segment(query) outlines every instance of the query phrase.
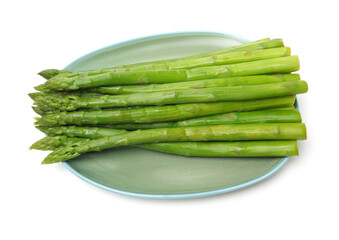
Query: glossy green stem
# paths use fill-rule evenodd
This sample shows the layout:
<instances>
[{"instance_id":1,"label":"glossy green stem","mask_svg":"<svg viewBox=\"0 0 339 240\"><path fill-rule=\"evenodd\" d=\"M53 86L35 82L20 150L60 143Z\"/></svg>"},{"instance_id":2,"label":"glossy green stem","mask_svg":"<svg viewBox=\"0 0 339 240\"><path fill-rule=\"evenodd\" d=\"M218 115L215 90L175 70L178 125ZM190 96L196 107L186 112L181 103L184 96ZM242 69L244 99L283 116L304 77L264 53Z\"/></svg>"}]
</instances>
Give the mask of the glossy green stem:
<instances>
[{"instance_id":1,"label":"glossy green stem","mask_svg":"<svg viewBox=\"0 0 339 240\"><path fill-rule=\"evenodd\" d=\"M74 111L78 109L92 109L96 110L108 108L135 106L169 105L174 104L197 103L235 101L254 100L258 99L280 97L306 93L308 89L307 83L304 81L288 81L290 82L274 83L258 85L241 86L200 89L177 90L162 92L144 93L140 93L120 95L104 95L95 97L91 97L72 95L51 95L38 97L34 100L36 105L44 106L45 109L51 111L55 110L66 111Z\"/></svg>"},{"instance_id":2,"label":"glossy green stem","mask_svg":"<svg viewBox=\"0 0 339 240\"><path fill-rule=\"evenodd\" d=\"M169 128L189 126L219 125L225 124L242 123L282 123L286 122L295 123L301 122L301 116L299 111L295 110L280 110L271 109L267 110L263 110L246 112L236 112L197 118L190 119L182 121L174 122L155 123L145 124L124 124L112 125L111 128L132 130L144 129L165 128Z\"/></svg>"},{"instance_id":3,"label":"glossy green stem","mask_svg":"<svg viewBox=\"0 0 339 240\"><path fill-rule=\"evenodd\" d=\"M45 115L40 118L37 118L36 124L42 126L73 125L88 125L109 124L132 123L145 123L164 122L184 120L199 117L231 112L248 111L281 107L289 106L293 104L295 100L295 96L245 101L208 103L198 103L148 107L122 110L110 110L88 111L62 112Z\"/></svg>"},{"instance_id":4,"label":"glossy green stem","mask_svg":"<svg viewBox=\"0 0 339 240\"><path fill-rule=\"evenodd\" d=\"M245 85L256 85L270 83L275 83L279 82L300 80L300 74L272 74L270 75L258 75L246 76L234 77L220 78L199 80L193 81L162 84L133 85L124 86L123 85L93 88L89 88L81 91L85 92L87 91L97 93L115 95L137 93L150 92L154 92L175 90L198 89L202 88L225 87ZM37 86L36 85L35 90L46 93L56 93L56 91L46 88L44 84L41 84Z\"/></svg>"},{"instance_id":5,"label":"glossy green stem","mask_svg":"<svg viewBox=\"0 0 339 240\"><path fill-rule=\"evenodd\" d=\"M47 136L37 141L33 144L31 145L30 149L40 150L45 151L53 151L60 147L64 147L70 145L77 144L80 142L89 141L92 139L88 138L73 138L60 135L62 136Z\"/></svg>"},{"instance_id":6,"label":"glossy green stem","mask_svg":"<svg viewBox=\"0 0 339 240\"><path fill-rule=\"evenodd\" d=\"M231 64L254 61L279 57L290 56L291 51L289 47L278 47L280 48L275 48L260 50L248 50L239 52L223 53L216 55L209 56L197 58L173 61L169 62L155 63L143 63L143 65L126 68L116 68L101 70L97 70L96 74L99 74L107 72L126 72L133 71L156 70L166 70L187 69L210 66ZM86 72L77 72L64 75L65 76L72 77L82 75L86 75ZM94 71L90 71L87 75L89 76L94 74Z\"/></svg>"},{"instance_id":7,"label":"glossy green stem","mask_svg":"<svg viewBox=\"0 0 339 240\"><path fill-rule=\"evenodd\" d=\"M198 54L190 56L180 58L172 59L161 60L157 61L153 61L145 63L145 62L130 64L120 66L120 68L128 68L141 66L147 64L168 63L180 61L206 57L220 54L251 50L266 49L282 47L284 47L284 43L283 43L282 39L272 39L265 38L267 39L263 39L256 41L243 44L234 46L227 48L205 53Z\"/></svg>"},{"instance_id":8,"label":"glossy green stem","mask_svg":"<svg viewBox=\"0 0 339 240\"><path fill-rule=\"evenodd\" d=\"M119 71L131 71L154 70L166 70L187 69L210 66L232 64L260 60L280 57L289 56L291 51L289 47L284 47L280 48L275 48L263 50L249 50L241 52L227 53L205 57L185 60L167 63L162 63L145 65L137 67L127 68L122 69Z\"/></svg>"},{"instance_id":9,"label":"glossy green stem","mask_svg":"<svg viewBox=\"0 0 339 240\"><path fill-rule=\"evenodd\" d=\"M65 70L51 69L48 69L44 70L38 73L41 76L46 79L49 79L59 74L65 74L70 73L72 72Z\"/></svg>"},{"instance_id":10,"label":"glossy green stem","mask_svg":"<svg viewBox=\"0 0 339 240\"><path fill-rule=\"evenodd\" d=\"M124 146L152 143L170 142L213 141L241 141L264 140L291 140L306 139L306 129L304 124L300 123L267 123L265 124L237 124L210 126L187 127L179 128L168 128L144 130L140 130L112 136L96 139L83 143L69 145L65 147L59 148L50 154L44 159L43 164L55 163L68 160L76 157L86 152L97 151Z\"/></svg>"},{"instance_id":11,"label":"glossy green stem","mask_svg":"<svg viewBox=\"0 0 339 240\"><path fill-rule=\"evenodd\" d=\"M211 157L268 157L289 156L298 155L297 141L243 141L241 142L183 142L161 143L146 144L136 145L136 147L162 152L176 154L186 156ZM31 149L46 151L53 151L58 148L76 144L82 144L90 141L92 139L80 138L72 138L65 136L48 136L34 143L30 148Z\"/></svg>"},{"instance_id":12,"label":"glossy green stem","mask_svg":"<svg viewBox=\"0 0 339 240\"><path fill-rule=\"evenodd\" d=\"M256 41L243 44L227 48L205 53L195 55L181 58L156 61L136 63L127 65L123 65L115 67L95 70L82 71L75 73L69 73L71 72L66 70L48 69L40 72L39 74L46 79L49 79L59 74L67 74L67 76L74 76L80 74L95 75L105 73L117 69L123 69L143 66L148 65L159 64L163 64L183 61L211 56L219 54L237 52L242 51L264 49L278 48L284 46L282 39L275 39L271 40L268 38Z\"/></svg>"},{"instance_id":13,"label":"glossy green stem","mask_svg":"<svg viewBox=\"0 0 339 240\"><path fill-rule=\"evenodd\" d=\"M220 78L200 80L186 82L182 82L162 84L133 85L125 86L111 86L107 87L91 88L87 89L87 91L98 93L107 94L117 95L121 94L142 93L158 92L165 91L178 90L197 89L206 88L223 87L227 87L245 85L257 85L271 83L300 80L299 74L273 74L271 75L260 75L244 76L236 77Z\"/></svg>"},{"instance_id":14,"label":"glossy green stem","mask_svg":"<svg viewBox=\"0 0 339 240\"><path fill-rule=\"evenodd\" d=\"M67 77L61 74L50 79L44 84L47 88L60 91L69 91L97 87L115 85L130 85L156 83L165 83L200 80L203 79L218 78L264 74L283 73L290 73L299 70L299 60L297 56L289 56L285 57L282 57L235 64L204 67L190 69L168 70L141 71L131 72L112 72L91 76L83 76Z\"/></svg>"},{"instance_id":15,"label":"glossy green stem","mask_svg":"<svg viewBox=\"0 0 339 240\"><path fill-rule=\"evenodd\" d=\"M94 139L98 138L111 136L125 133L127 132L126 130L110 128L89 127L69 126L50 127L36 126L39 130L46 134L50 136L59 136L63 135L72 138L87 138Z\"/></svg>"},{"instance_id":16,"label":"glossy green stem","mask_svg":"<svg viewBox=\"0 0 339 240\"><path fill-rule=\"evenodd\" d=\"M252 141L230 142L188 142L162 143L152 144L136 145L148 149L163 152L187 156L204 157L272 157L291 156L298 155L298 150L297 141Z\"/></svg>"},{"instance_id":17,"label":"glossy green stem","mask_svg":"<svg viewBox=\"0 0 339 240\"><path fill-rule=\"evenodd\" d=\"M168 128L195 126L202 126L217 125L247 123L245 124L254 123L301 123L301 116L298 110L272 109L264 110L245 112L236 112L223 114L191 119L175 122L158 123L148 124L129 124L113 125L109 127L91 127L67 126L51 127L35 126L41 131L48 135L52 136L65 135L69 137L96 138L104 137L124 133L125 131L120 129L134 130L143 129Z\"/></svg>"}]
</instances>

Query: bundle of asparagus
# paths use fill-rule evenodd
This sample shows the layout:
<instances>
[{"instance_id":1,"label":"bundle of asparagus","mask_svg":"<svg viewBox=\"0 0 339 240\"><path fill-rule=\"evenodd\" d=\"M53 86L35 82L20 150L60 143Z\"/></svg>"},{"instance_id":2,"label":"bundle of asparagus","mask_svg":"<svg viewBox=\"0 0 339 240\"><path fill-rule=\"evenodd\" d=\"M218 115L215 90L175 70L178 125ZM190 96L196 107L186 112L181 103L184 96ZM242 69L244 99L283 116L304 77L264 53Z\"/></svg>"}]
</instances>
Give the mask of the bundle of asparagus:
<instances>
[{"instance_id":1,"label":"bundle of asparagus","mask_svg":"<svg viewBox=\"0 0 339 240\"><path fill-rule=\"evenodd\" d=\"M306 139L306 131L298 110L294 108L295 95L307 92L307 83L301 80L299 75L292 72L299 70L299 58L291 55L290 47L285 47L281 39L264 39L212 52L182 58L125 65L110 68L78 72L50 69L38 73L48 81L34 88L38 91L28 95L34 100L33 110L40 115L36 120L36 127L48 136L31 145L31 149L54 151L44 159L43 164L54 163L69 160L87 152L131 145L147 149L189 156L225 157L230 156L289 156L298 154L298 150L296 140Z\"/></svg>"}]
</instances>

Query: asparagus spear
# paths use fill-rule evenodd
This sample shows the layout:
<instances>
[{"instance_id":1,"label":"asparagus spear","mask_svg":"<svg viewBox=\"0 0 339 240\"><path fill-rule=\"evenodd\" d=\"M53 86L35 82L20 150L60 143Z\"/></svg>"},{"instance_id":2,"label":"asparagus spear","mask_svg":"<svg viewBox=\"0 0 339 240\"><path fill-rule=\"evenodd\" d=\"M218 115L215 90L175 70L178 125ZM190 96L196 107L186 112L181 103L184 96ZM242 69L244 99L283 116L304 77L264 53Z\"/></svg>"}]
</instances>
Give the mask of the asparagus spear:
<instances>
[{"instance_id":1,"label":"asparagus spear","mask_svg":"<svg viewBox=\"0 0 339 240\"><path fill-rule=\"evenodd\" d=\"M78 73L83 74L94 75L103 73L111 71L113 69L119 69L136 67L145 65L162 63L163 64L169 63L177 61L192 59L206 57L218 54L235 52L260 49L266 49L282 47L284 46L282 39L275 39L271 40L268 38L256 41L235 46L228 48L215 51L182 58L164 60L148 62L144 62L133 64L126 65L110 68L95 70L82 71L75 74L76 76ZM70 73L70 72L66 70L49 69L42 71L38 74L47 79L48 79L59 74ZM72 77L72 74L68 75Z\"/></svg>"},{"instance_id":2,"label":"asparagus spear","mask_svg":"<svg viewBox=\"0 0 339 240\"><path fill-rule=\"evenodd\" d=\"M283 47L279 48L275 48L262 50L250 50L238 52L228 53L223 53L218 55L214 55L206 57L198 58L176 61L175 62L151 64L132 67L130 68L124 68L112 70L117 72L130 71L156 70L166 70L185 69L189 69L199 67L211 66L216 65L222 65L238 63L260 60L274 58L279 57L290 56L291 51L289 47Z\"/></svg>"},{"instance_id":3,"label":"asparagus spear","mask_svg":"<svg viewBox=\"0 0 339 240\"><path fill-rule=\"evenodd\" d=\"M49 79L59 74L67 73L71 73L72 72L65 70L51 69L48 69L44 70L38 73L41 76L46 79Z\"/></svg>"},{"instance_id":4,"label":"asparagus spear","mask_svg":"<svg viewBox=\"0 0 339 240\"><path fill-rule=\"evenodd\" d=\"M225 87L245 85L255 85L280 82L300 80L299 74L273 74L271 75L260 75L244 76L236 77L220 78L200 80L186 82L182 82L163 84L134 85L124 86L110 86L106 87L90 88L86 90L93 92L105 94L126 94L148 92L155 92L175 90L195 89L206 88L221 87ZM35 89L40 91L39 89L40 85ZM40 89L43 91L45 89Z\"/></svg>"},{"instance_id":5,"label":"asparagus spear","mask_svg":"<svg viewBox=\"0 0 339 240\"><path fill-rule=\"evenodd\" d=\"M39 92L35 92L27 94L31 97L31 99L35 101L38 99L51 96L60 96L58 97L70 96L86 98L89 97L98 97L102 95L103 94L92 92L57 92L53 93Z\"/></svg>"},{"instance_id":6,"label":"asparagus spear","mask_svg":"<svg viewBox=\"0 0 339 240\"><path fill-rule=\"evenodd\" d=\"M210 143L200 142L162 143L137 145L137 147L170 153L178 154L188 156L205 156L216 157L239 156L285 156L298 155L296 143L291 144L294 141L270 141L262 142L256 141L251 143L243 142L234 143L220 142L219 143L213 142ZM66 127L45 127L37 126L38 129L47 134L50 135L34 143L30 149L45 150L54 150L59 147L63 147L81 142L88 142L90 139L106 137L126 133L126 130L122 130L107 128L85 127L68 126ZM217 116L213 123L204 121L195 121L187 120L174 125L175 127L184 126L201 126L205 124L235 123L278 122L284 120L279 117L285 117L288 111L294 113L294 122L301 122L300 114L295 114L299 111L279 110L264 110L262 111L226 114ZM260 117L266 117L268 115L272 116L265 121L260 121ZM253 116L245 116L249 113L259 113L252 119ZM285 118L286 121L293 121L291 118ZM279 116L272 117L274 112ZM236 115L233 122L232 114ZM224 121L217 121L219 120L226 120Z\"/></svg>"},{"instance_id":7,"label":"asparagus spear","mask_svg":"<svg viewBox=\"0 0 339 240\"><path fill-rule=\"evenodd\" d=\"M297 141L243 141L241 142L181 142L146 144L136 145L136 147L152 150L168 153L177 154L187 156L212 157L263 157L286 156L298 155ZM82 144L89 142L92 139L80 138L72 138L64 136L48 136L33 144L29 149L33 149L47 151L53 151L60 147L65 147L69 145Z\"/></svg>"},{"instance_id":8,"label":"asparagus spear","mask_svg":"<svg viewBox=\"0 0 339 240\"><path fill-rule=\"evenodd\" d=\"M85 97L74 95L65 95L53 94L46 96L35 96L35 104L43 106L47 110L73 111L79 109L99 109L119 107L134 106L160 105L179 104L190 103L211 102L234 101L251 100L286 96L299 94L307 92L307 83L304 81L288 81L290 82L275 83L259 85L225 87L201 89L197 89L179 90L163 92L144 93L140 93L121 95L105 95L97 97Z\"/></svg>"},{"instance_id":9,"label":"asparagus spear","mask_svg":"<svg viewBox=\"0 0 339 240\"><path fill-rule=\"evenodd\" d=\"M119 110L80 111L70 112L63 112L45 115L40 118L37 118L36 124L42 126L73 125L88 125L109 124L132 123L148 123L161 122L176 121L205 116L213 115L223 113L241 111L247 111L272 108L289 106L295 102L295 96L288 96L286 97L234 102L203 103L185 104L162 106L155 106L142 108Z\"/></svg>"},{"instance_id":10,"label":"asparagus spear","mask_svg":"<svg viewBox=\"0 0 339 240\"><path fill-rule=\"evenodd\" d=\"M217 125L239 123L284 123L301 122L301 117L299 111L295 110L283 110L270 109L266 110L245 112L237 112L215 115L204 117L196 118L175 122L154 123L144 124L140 123L128 124L119 124L111 126L112 128L121 129L133 130L144 129L165 128L169 128L189 126L198 126Z\"/></svg>"},{"instance_id":11,"label":"asparagus spear","mask_svg":"<svg viewBox=\"0 0 339 240\"><path fill-rule=\"evenodd\" d=\"M112 136L115 135L122 134L128 132L127 130L118 129L110 128L87 127L70 126L50 127L36 126L39 130L50 136L62 136L60 135L66 136L72 138L86 138L93 139Z\"/></svg>"},{"instance_id":12,"label":"asparagus spear","mask_svg":"<svg viewBox=\"0 0 339 240\"><path fill-rule=\"evenodd\" d=\"M53 127L35 126L41 131L50 136L55 136L64 135L70 137L95 138L105 137L123 133L126 131L120 129L136 130L141 129L170 128L193 126L204 126L215 125L232 124L247 123L245 124L254 123L301 123L301 117L299 111L295 110L289 110L267 109L269 110L264 110L245 112L236 112L223 114L204 117L185 120L184 121L160 123L146 124L128 124L114 125L109 128L105 127L93 127L65 126Z\"/></svg>"},{"instance_id":13,"label":"asparagus spear","mask_svg":"<svg viewBox=\"0 0 339 240\"><path fill-rule=\"evenodd\" d=\"M47 93L53 93L57 92L57 91L50 89L46 88L44 84L40 84L40 85L34 87L34 89L40 92Z\"/></svg>"},{"instance_id":14,"label":"asparagus spear","mask_svg":"<svg viewBox=\"0 0 339 240\"><path fill-rule=\"evenodd\" d=\"M231 142L182 142L162 143L137 145L137 147L141 146L142 148L146 148L152 150L168 153L177 154L186 156L207 157L268 157L291 156L298 155L298 150L297 141L253 141Z\"/></svg>"},{"instance_id":15,"label":"asparagus spear","mask_svg":"<svg viewBox=\"0 0 339 240\"><path fill-rule=\"evenodd\" d=\"M76 157L84 153L92 151L100 151L106 149L124 146L151 143L169 142L206 141L240 141L263 140L291 140L306 139L306 129L304 124L300 123L267 123L265 124L236 124L226 125L206 126L175 128L168 128L144 130L140 130L112 136L91 140L85 143L81 142L73 145L68 145L65 147L59 148L47 156L42 163L45 164L54 163L68 160Z\"/></svg>"},{"instance_id":16,"label":"asparagus spear","mask_svg":"<svg viewBox=\"0 0 339 240\"><path fill-rule=\"evenodd\" d=\"M184 82L180 82L164 84L154 84L140 85L118 86L110 86L94 88L89 88L83 91L93 92L98 93L115 95L116 94L126 94L144 92L154 92L174 90L196 89L201 88L225 87L228 86L251 85L257 85L262 84L279 82L300 80L299 74L273 74L269 75L260 75L244 76L236 77L220 78L200 80ZM38 91L46 93L54 93L58 91L56 91L46 88L44 84L41 84L33 88Z\"/></svg>"},{"instance_id":17,"label":"asparagus spear","mask_svg":"<svg viewBox=\"0 0 339 240\"><path fill-rule=\"evenodd\" d=\"M292 114L288 114L282 118L276 116L276 118L272 117L265 116L266 119L260 119L260 117L257 118L249 116L242 122L241 121L242 117L233 120L233 117L227 117L228 114L238 114L238 112L231 113L220 114L204 117L193 118L186 120L176 122L147 123L133 123L117 124L111 125L113 124L108 124L88 125L91 127L122 129L130 130L147 129L159 128L176 127L187 126L185 122L192 119L192 126L198 126L193 124L197 119L199 123L201 121L201 125L218 125L234 123L246 123L257 123L272 122L270 123L277 122L275 123L282 122L301 122L301 117L299 112ZM299 111L292 105L284 107L273 108L262 110L255 110L255 112L263 111L268 110L273 110L275 111L280 110ZM172 126L175 125L180 122L180 126ZM225 122L221 122L223 117ZM220 123L216 123L219 121L218 118L220 118ZM200 118L204 120L199 120ZM41 116L44 114L40 114ZM214 122L215 124L211 124Z\"/></svg>"},{"instance_id":18,"label":"asparagus spear","mask_svg":"<svg viewBox=\"0 0 339 240\"><path fill-rule=\"evenodd\" d=\"M55 111L46 111L42 108L38 106L32 106L32 108L34 111L36 113L41 116L47 115L48 114L55 113Z\"/></svg>"},{"instance_id":19,"label":"asparagus spear","mask_svg":"<svg viewBox=\"0 0 339 240\"><path fill-rule=\"evenodd\" d=\"M140 66L136 66L128 68L121 68L101 69L97 70L94 74L94 71L73 73L65 74L63 76L71 77L78 76L88 76L100 74L110 72L142 71L147 70L166 70L187 69L210 66L219 65L223 65L254 61L267 59L288 56L290 56L291 51L289 47L278 47L280 48L275 48L260 50L250 50L238 52L224 53L217 55L183 60L179 60L170 62L158 63L145 63Z\"/></svg>"},{"instance_id":20,"label":"asparagus spear","mask_svg":"<svg viewBox=\"0 0 339 240\"><path fill-rule=\"evenodd\" d=\"M282 39L275 39L269 40L271 39L267 38L265 39L264 39L239 45L234 46L227 48L205 53L203 53L191 56L174 59L161 60L157 61L153 61L145 63L146 62L137 63L126 65L120 66L120 68L128 68L140 66L147 64L167 63L184 60L206 57L219 54L226 53L236 52L250 50L265 49L283 47L284 45Z\"/></svg>"},{"instance_id":21,"label":"asparagus spear","mask_svg":"<svg viewBox=\"0 0 339 240\"><path fill-rule=\"evenodd\" d=\"M47 136L34 143L30 148L31 149L46 151L52 150L51 151L55 150L60 147L64 147L68 145L78 144L79 142L83 142L87 141L87 142L91 140L90 138L73 138L65 136Z\"/></svg>"},{"instance_id":22,"label":"asparagus spear","mask_svg":"<svg viewBox=\"0 0 339 240\"><path fill-rule=\"evenodd\" d=\"M66 77L61 74L50 79L44 84L47 88L60 91L68 91L96 87L114 85L130 85L137 84L160 83L165 83L197 80L213 78L266 74L279 73L290 73L299 69L299 60L297 56L288 56L286 57L282 57L235 64L204 67L189 69L148 71L124 72L112 72L89 76L84 76Z\"/></svg>"},{"instance_id":23,"label":"asparagus spear","mask_svg":"<svg viewBox=\"0 0 339 240\"><path fill-rule=\"evenodd\" d=\"M301 116L298 110L295 110L293 106L291 107L279 108L246 112L235 112L222 114L190 119L182 121L173 122L155 123L144 124L140 123L130 124L124 124L99 126L86 126L82 127L76 126L59 126L55 127L35 126L41 131L48 135L52 136L65 135L69 137L97 138L119 134L124 133L122 129L133 130L143 129L166 128L193 126L200 126L217 125L241 123L301 123Z\"/></svg>"}]
</instances>

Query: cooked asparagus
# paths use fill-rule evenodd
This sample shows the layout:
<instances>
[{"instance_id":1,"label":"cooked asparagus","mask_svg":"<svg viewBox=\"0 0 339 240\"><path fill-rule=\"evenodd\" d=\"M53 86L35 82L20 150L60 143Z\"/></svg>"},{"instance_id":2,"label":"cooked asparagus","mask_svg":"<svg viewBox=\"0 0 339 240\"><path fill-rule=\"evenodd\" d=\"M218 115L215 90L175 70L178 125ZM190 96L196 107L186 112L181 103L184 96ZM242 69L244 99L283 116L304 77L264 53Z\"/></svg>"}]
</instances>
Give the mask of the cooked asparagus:
<instances>
[{"instance_id":1,"label":"cooked asparagus","mask_svg":"<svg viewBox=\"0 0 339 240\"><path fill-rule=\"evenodd\" d=\"M284 97L246 101L207 103L197 103L161 106L156 106L140 108L119 110L80 111L55 113L44 115L40 118L37 118L36 124L42 126L73 125L88 125L109 124L132 123L146 123L163 122L176 121L230 112L247 111L272 108L289 106L295 102L295 96Z\"/></svg>"},{"instance_id":2,"label":"cooked asparagus","mask_svg":"<svg viewBox=\"0 0 339 240\"><path fill-rule=\"evenodd\" d=\"M84 153L92 151L100 151L106 149L124 146L152 143L170 142L205 141L240 141L263 140L291 140L306 139L306 129L304 124L300 123L266 123L264 124L238 124L207 126L191 127L175 128L168 128L144 130L140 130L112 136L91 140L87 142L80 142L73 145L68 145L65 147L59 148L47 156L42 163L45 164L54 163L68 160L76 157Z\"/></svg>"},{"instance_id":3,"label":"cooked asparagus","mask_svg":"<svg viewBox=\"0 0 339 240\"><path fill-rule=\"evenodd\" d=\"M235 64L203 67L190 69L166 70L153 70L129 72L110 72L91 76L83 75L68 77L61 74L51 78L45 83L45 87L53 90L64 91L69 91L103 86L118 85L148 84L151 83L166 83L197 80L213 78L217 78L241 76L280 73L290 73L299 69L299 60L297 56L289 56L283 57Z\"/></svg>"}]
</instances>

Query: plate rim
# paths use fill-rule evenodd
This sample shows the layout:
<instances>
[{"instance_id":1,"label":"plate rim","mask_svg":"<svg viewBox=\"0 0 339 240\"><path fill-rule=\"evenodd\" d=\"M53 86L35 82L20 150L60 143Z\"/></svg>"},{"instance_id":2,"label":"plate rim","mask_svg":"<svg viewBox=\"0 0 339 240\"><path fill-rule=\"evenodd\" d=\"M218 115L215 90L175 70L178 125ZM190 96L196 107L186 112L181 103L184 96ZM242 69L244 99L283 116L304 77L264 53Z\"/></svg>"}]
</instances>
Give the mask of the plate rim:
<instances>
[{"instance_id":1,"label":"plate rim","mask_svg":"<svg viewBox=\"0 0 339 240\"><path fill-rule=\"evenodd\" d=\"M260 182L269 177L279 170L287 161L289 157L283 157L272 169L265 174L259 177L254 179L234 186L208 191L192 193L172 194L152 194L132 192L122 190L110 187L103 184L97 182L83 175L68 164L66 160L61 163L72 173L84 181L102 189L112 192L128 196L139 197L143 198L164 199L180 199L195 198L204 197L226 193L245 188ZM157 38L164 38L176 35L198 35L205 34L225 36L245 42L249 42L250 40L246 38L233 34L220 32L204 31L187 31L183 32L174 32L159 34L150 35L131 39L112 44L90 52L82 56L68 64L63 70L67 70L69 66L77 63L90 56L100 52L104 51L113 47L116 48L122 45L124 45L139 41ZM296 106L299 110L298 104L296 99Z\"/></svg>"}]
</instances>

